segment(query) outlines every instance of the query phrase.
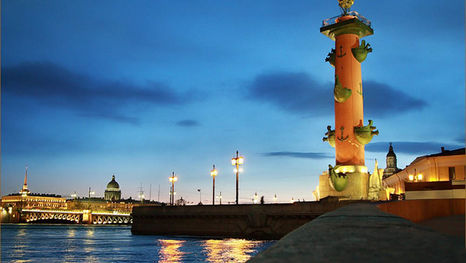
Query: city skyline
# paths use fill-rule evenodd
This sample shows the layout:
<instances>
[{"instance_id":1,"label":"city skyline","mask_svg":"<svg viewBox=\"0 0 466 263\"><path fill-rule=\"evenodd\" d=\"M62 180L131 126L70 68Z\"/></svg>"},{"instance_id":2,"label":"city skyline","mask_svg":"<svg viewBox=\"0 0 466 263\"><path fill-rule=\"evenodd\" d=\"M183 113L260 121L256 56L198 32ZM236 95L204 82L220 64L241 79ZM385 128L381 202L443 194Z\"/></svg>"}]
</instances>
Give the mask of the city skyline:
<instances>
[{"instance_id":1,"label":"city skyline","mask_svg":"<svg viewBox=\"0 0 466 263\"><path fill-rule=\"evenodd\" d=\"M2 194L19 192L24 178L24 166L29 165L29 183L31 191L85 196L90 185L100 197L114 173L120 185L123 198L137 198L141 182L147 197L152 184L152 200L161 186L161 201L168 202L169 177L173 170L179 177L176 187L178 196L196 202L199 188L203 193L203 201L211 198L211 168L214 163L218 171L215 188L222 192L224 203L235 201L235 175L230 161L237 149L245 158L244 173L240 174L240 202L249 202L256 192L270 202L276 193L280 202L296 199L313 200L312 192L318 184L318 177L334 160L334 149L322 141L327 125L333 125L333 69L324 60L333 43L318 31L322 20L340 14L335 1L318 2L296 1L285 6L279 1L239 1L232 3L213 1L165 3L111 1L64 3L53 1L34 3L23 1L2 1ZM451 150L464 146L464 1L451 1L448 6L438 1L411 1L400 7L391 3L359 0L352 8L373 22L374 34L366 39L374 49L362 66L366 121L373 118L380 133L366 148L366 165L371 172L376 158L384 169L388 142L392 142L398 157L398 167L403 168L420 155L439 152L442 145Z\"/></svg>"}]
</instances>

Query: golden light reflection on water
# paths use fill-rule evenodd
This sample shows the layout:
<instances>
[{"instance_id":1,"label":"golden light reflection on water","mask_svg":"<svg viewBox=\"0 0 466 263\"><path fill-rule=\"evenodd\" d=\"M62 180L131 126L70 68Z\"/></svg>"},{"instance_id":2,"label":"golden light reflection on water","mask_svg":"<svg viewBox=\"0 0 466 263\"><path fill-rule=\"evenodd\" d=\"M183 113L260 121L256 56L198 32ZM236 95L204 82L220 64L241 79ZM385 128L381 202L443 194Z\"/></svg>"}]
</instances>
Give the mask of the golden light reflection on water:
<instances>
[{"instance_id":1,"label":"golden light reflection on water","mask_svg":"<svg viewBox=\"0 0 466 263\"><path fill-rule=\"evenodd\" d=\"M94 230L93 228L89 228L86 232L86 237L83 241L84 245L85 245L83 248L84 252L89 253L95 251L95 250L94 246L96 242L95 241L93 238L94 236ZM88 260L87 262L89 262Z\"/></svg>"},{"instance_id":2,"label":"golden light reflection on water","mask_svg":"<svg viewBox=\"0 0 466 263\"><path fill-rule=\"evenodd\" d=\"M177 262L181 262L184 253L179 250L182 246L185 241L183 240L158 240L160 247L158 263L159 262L173 262L173 263Z\"/></svg>"},{"instance_id":3,"label":"golden light reflection on water","mask_svg":"<svg viewBox=\"0 0 466 263\"><path fill-rule=\"evenodd\" d=\"M94 229L91 228L87 230L89 231L86 232L86 234L88 237L93 237L94 235Z\"/></svg>"},{"instance_id":4,"label":"golden light reflection on water","mask_svg":"<svg viewBox=\"0 0 466 263\"><path fill-rule=\"evenodd\" d=\"M202 246L203 246L206 253L208 262L245 262L252 257L250 254L256 246L262 243L262 241L253 241L241 239L226 239L222 240L206 240Z\"/></svg>"},{"instance_id":5,"label":"golden light reflection on water","mask_svg":"<svg viewBox=\"0 0 466 263\"><path fill-rule=\"evenodd\" d=\"M26 229L24 228L20 228L22 229L19 229L17 234L14 239L15 239L15 244L13 250L16 256L17 254L19 258L25 256L25 252L24 251L27 246L26 246L24 238L25 240L26 236ZM29 262L27 261L22 261L25 262Z\"/></svg>"},{"instance_id":6,"label":"golden light reflection on water","mask_svg":"<svg viewBox=\"0 0 466 263\"><path fill-rule=\"evenodd\" d=\"M20 229L19 230L17 236L18 237L22 237L26 235L26 229L22 228Z\"/></svg>"},{"instance_id":7,"label":"golden light reflection on water","mask_svg":"<svg viewBox=\"0 0 466 263\"><path fill-rule=\"evenodd\" d=\"M75 237L75 232L77 232L73 229L69 229L67 234L68 238L71 238Z\"/></svg>"}]
</instances>

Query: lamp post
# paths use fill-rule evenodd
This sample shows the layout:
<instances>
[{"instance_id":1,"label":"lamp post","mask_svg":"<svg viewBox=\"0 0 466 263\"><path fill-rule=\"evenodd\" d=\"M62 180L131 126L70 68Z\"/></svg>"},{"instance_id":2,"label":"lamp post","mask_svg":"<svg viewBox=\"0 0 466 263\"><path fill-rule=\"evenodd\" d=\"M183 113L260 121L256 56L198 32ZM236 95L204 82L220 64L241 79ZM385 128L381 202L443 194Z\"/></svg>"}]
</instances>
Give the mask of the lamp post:
<instances>
[{"instance_id":1,"label":"lamp post","mask_svg":"<svg viewBox=\"0 0 466 263\"><path fill-rule=\"evenodd\" d=\"M239 202L239 173L242 172L242 168L240 168L240 164L241 166L244 162L244 158L241 156L239 156L239 152L237 150L236 152L236 157L233 157L231 161L233 166L235 166L235 167L234 171L236 175L236 204L240 203Z\"/></svg>"},{"instance_id":2,"label":"lamp post","mask_svg":"<svg viewBox=\"0 0 466 263\"><path fill-rule=\"evenodd\" d=\"M202 205L201 199L202 199L201 193L201 189L197 189L197 190L200 194L200 200L199 205Z\"/></svg>"},{"instance_id":3,"label":"lamp post","mask_svg":"<svg viewBox=\"0 0 466 263\"><path fill-rule=\"evenodd\" d=\"M88 209L90 209L91 203L90 205L91 201L90 198L91 200L91 195L93 195L96 193L93 191L91 191L91 187L89 187L88 196Z\"/></svg>"},{"instance_id":4,"label":"lamp post","mask_svg":"<svg viewBox=\"0 0 466 263\"><path fill-rule=\"evenodd\" d=\"M218 173L215 167L215 165L213 165L213 168L210 173L213 178L213 187L212 200L212 204L215 205L215 177L216 177Z\"/></svg>"},{"instance_id":5,"label":"lamp post","mask_svg":"<svg viewBox=\"0 0 466 263\"><path fill-rule=\"evenodd\" d=\"M172 174L169 178L169 180L171 183L171 188L170 201L170 205L174 205L174 193L175 185L174 185L175 183L178 179L178 177L174 175L176 174L173 171Z\"/></svg>"}]
</instances>

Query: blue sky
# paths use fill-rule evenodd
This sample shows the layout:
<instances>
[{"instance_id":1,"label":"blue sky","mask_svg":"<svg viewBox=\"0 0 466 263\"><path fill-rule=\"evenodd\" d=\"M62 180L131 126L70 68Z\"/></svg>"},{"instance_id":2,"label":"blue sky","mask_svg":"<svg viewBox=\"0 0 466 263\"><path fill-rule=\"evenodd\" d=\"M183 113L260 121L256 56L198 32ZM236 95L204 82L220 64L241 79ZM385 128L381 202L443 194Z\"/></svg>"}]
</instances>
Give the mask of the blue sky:
<instances>
[{"instance_id":1,"label":"blue sky","mask_svg":"<svg viewBox=\"0 0 466 263\"><path fill-rule=\"evenodd\" d=\"M249 202L255 191L270 201L275 193L280 201L299 199L312 200L319 174L334 162L334 149L321 141L328 124L333 125L333 68L323 60L335 43L318 32L323 19L340 14L336 1L72 1L2 1L2 194L17 192L22 184L25 164L29 166L29 187L33 192L86 195L89 186L101 197L112 174L116 175L124 197L136 197L142 183L147 198L151 184L153 200L160 184L160 201L168 201L169 175L173 171L178 174L177 195L198 203L198 188L202 189L202 202L209 202L211 195L210 169L214 163L219 171L216 189L222 192L224 202L235 200L235 180L230 160L237 148L245 158L244 173L240 175L240 202ZM393 142L400 169L410 163L416 156L438 152L441 146L451 149L464 147L464 69L464 1L431 1L411 0L395 5L390 1L358 0L352 8L372 21L375 34L366 38L374 50L362 65L365 105L365 121L372 118L380 132L366 148L366 164L372 171L376 157L384 168L388 142Z\"/></svg>"}]
</instances>

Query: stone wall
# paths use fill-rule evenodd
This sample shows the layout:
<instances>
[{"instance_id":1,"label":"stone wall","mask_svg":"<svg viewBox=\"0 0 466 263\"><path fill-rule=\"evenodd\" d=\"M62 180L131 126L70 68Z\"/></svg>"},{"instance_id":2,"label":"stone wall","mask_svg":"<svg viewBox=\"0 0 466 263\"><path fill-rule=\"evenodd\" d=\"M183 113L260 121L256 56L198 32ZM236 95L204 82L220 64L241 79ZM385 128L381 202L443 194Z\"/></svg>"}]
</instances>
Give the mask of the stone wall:
<instances>
[{"instance_id":1,"label":"stone wall","mask_svg":"<svg viewBox=\"0 0 466 263\"><path fill-rule=\"evenodd\" d=\"M464 262L466 255L464 244L461 239L456 238L441 234L413 223L400 217L382 212L375 205L365 204L356 204L346 206L337 210L327 213L295 230L249 261L256 263L293 262L373 262L382 263L405 262Z\"/></svg>"},{"instance_id":2,"label":"stone wall","mask_svg":"<svg viewBox=\"0 0 466 263\"><path fill-rule=\"evenodd\" d=\"M339 202L335 199L328 198L317 202L299 202L291 204L238 205L172 206L156 207L142 206L133 208L133 217L132 234L169 235L184 235L218 237L229 237L259 239L278 239L288 233L318 216L342 206L348 204L348 202Z\"/></svg>"},{"instance_id":3,"label":"stone wall","mask_svg":"<svg viewBox=\"0 0 466 263\"><path fill-rule=\"evenodd\" d=\"M382 203L377 205L382 211L402 217L409 220L413 222L418 222L426 220L437 217L465 214L465 199L424 199L420 200L407 200L397 201Z\"/></svg>"}]
</instances>

